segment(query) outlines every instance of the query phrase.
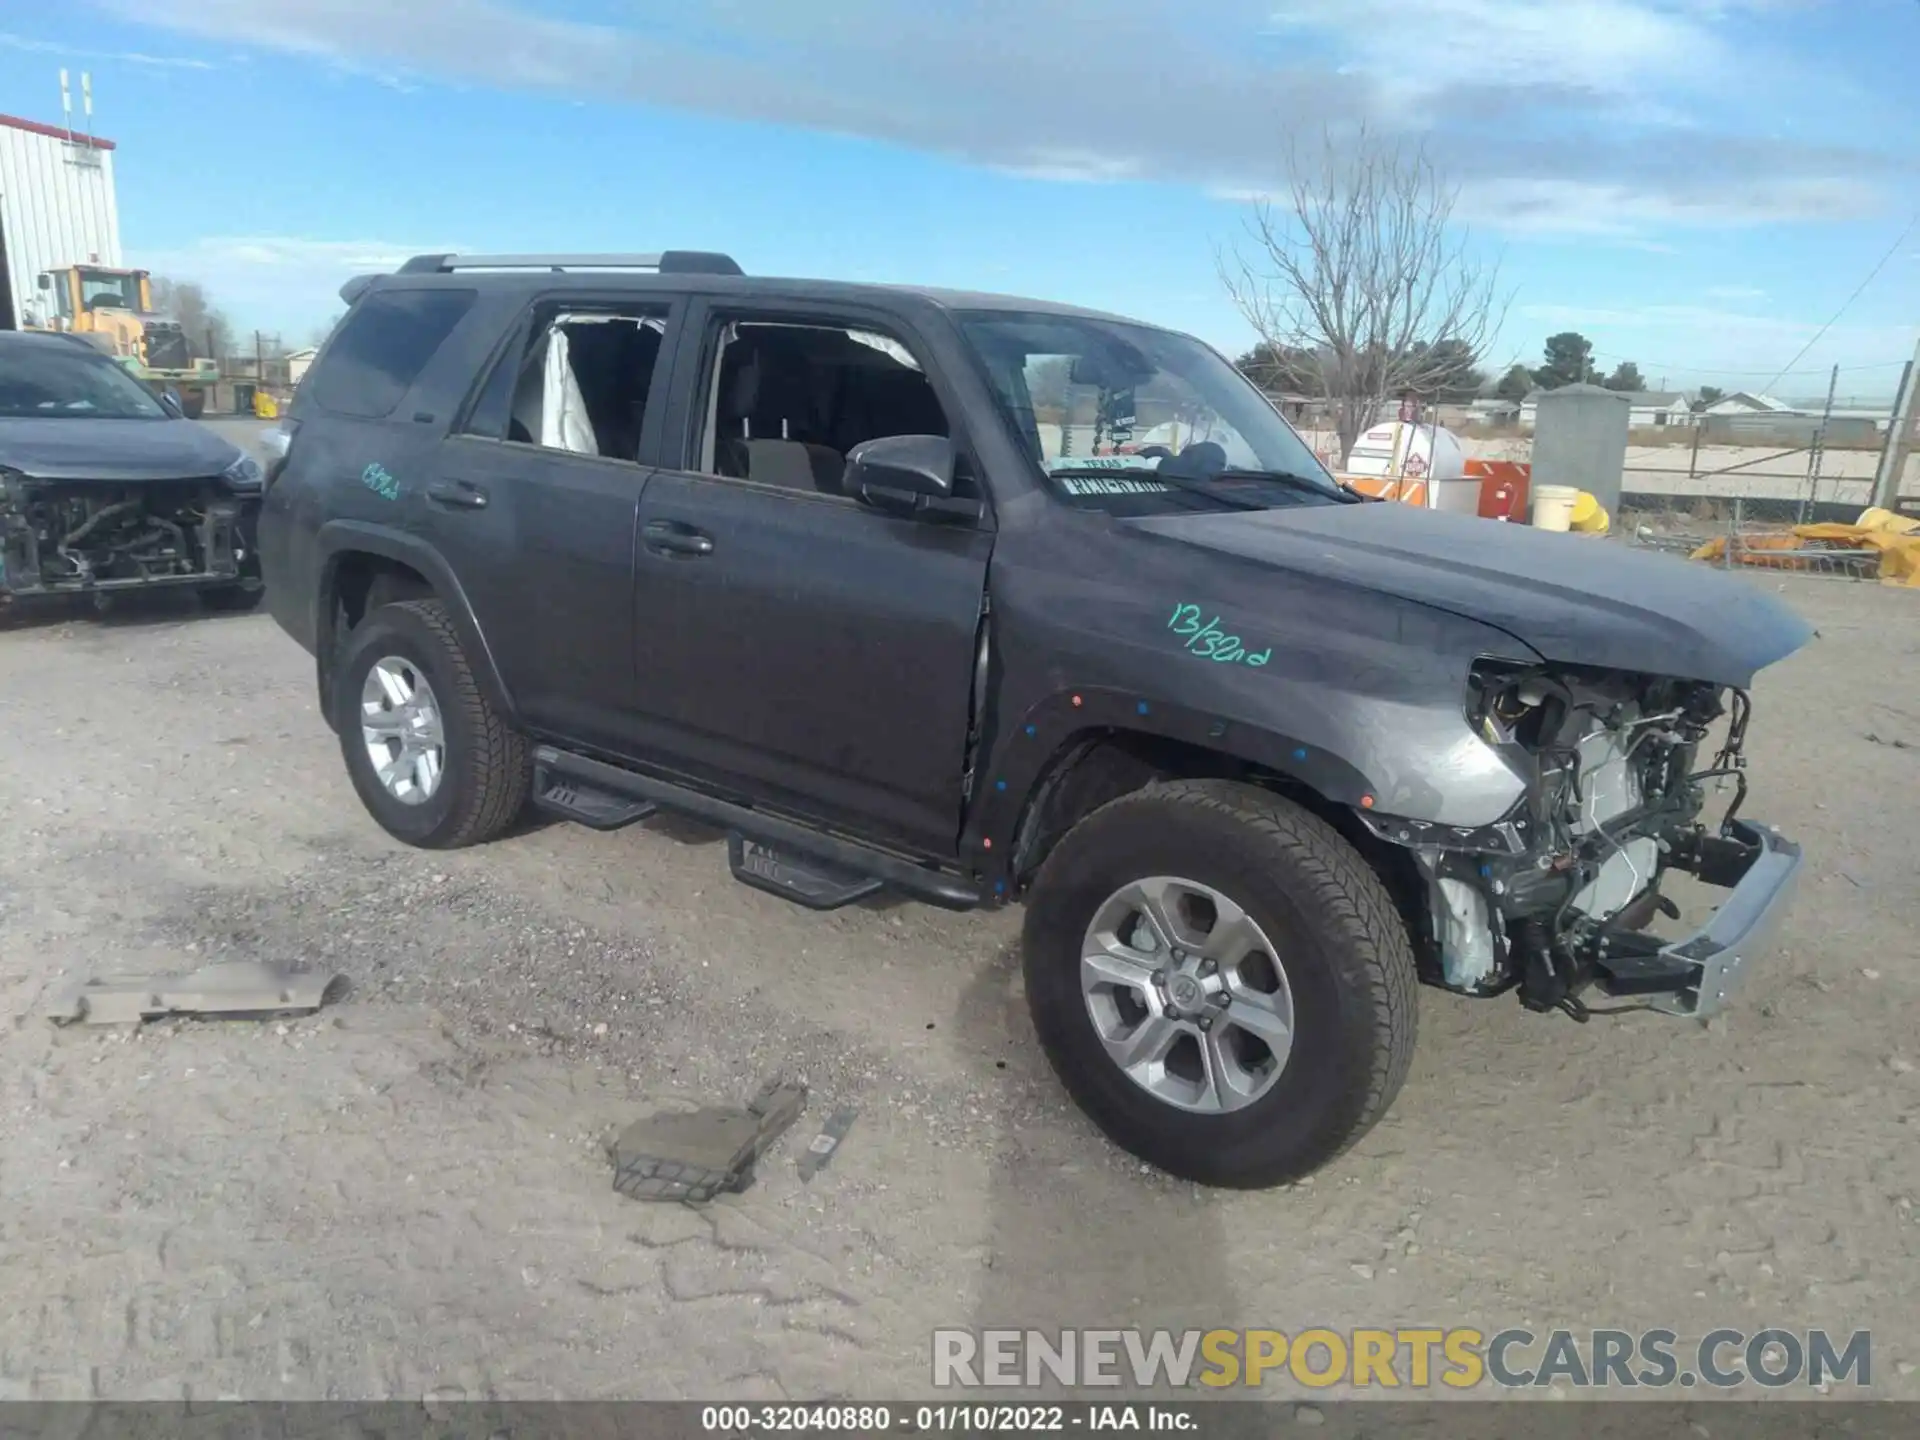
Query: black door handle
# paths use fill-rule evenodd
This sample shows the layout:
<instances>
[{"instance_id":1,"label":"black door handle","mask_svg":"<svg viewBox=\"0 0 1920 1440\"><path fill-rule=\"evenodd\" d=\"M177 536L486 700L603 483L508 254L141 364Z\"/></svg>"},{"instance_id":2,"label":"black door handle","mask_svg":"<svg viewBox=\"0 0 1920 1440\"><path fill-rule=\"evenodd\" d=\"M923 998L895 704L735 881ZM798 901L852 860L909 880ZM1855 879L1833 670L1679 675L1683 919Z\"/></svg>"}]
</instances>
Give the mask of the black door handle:
<instances>
[{"instance_id":1,"label":"black door handle","mask_svg":"<svg viewBox=\"0 0 1920 1440\"><path fill-rule=\"evenodd\" d=\"M711 537L691 526L671 521L652 521L643 529L646 547L659 553L696 556L704 556L712 553L714 545Z\"/></svg>"},{"instance_id":2,"label":"black door handle","mask_svg":"<svg viewBox=\"0 0 1920 1440\"><path fill-rule=\"evenodd\" d=\"M485 508L488 503L488 496L485 489L469 481L447 481L443 480L430 483L426 491L427 499L454 508L478 509Z\"/></svg>"}]
</instances>

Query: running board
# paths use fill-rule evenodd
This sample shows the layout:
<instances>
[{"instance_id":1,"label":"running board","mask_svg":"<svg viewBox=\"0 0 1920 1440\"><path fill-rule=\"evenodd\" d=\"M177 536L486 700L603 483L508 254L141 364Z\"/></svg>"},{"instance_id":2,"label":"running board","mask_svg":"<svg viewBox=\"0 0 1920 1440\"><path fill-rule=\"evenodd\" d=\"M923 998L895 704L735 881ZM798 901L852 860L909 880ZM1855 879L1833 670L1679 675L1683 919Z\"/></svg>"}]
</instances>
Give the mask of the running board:
<instances>
[{"instance_id":1,"label":"running board","mask_svg":"<svg viewBox=\"0 0 1920 1440\"><path fill-rule=\"evenodd\" d=\"M963 878L712 795L543 744L534 750L536 798L562 788L571 795L593 794L589 807L598 815L620 805L665 809L728 830L730 861L737 880L817 909L837 908L886 887L942 908L964 912L982 905L981 892ZM556 810L578 819L574 811Z\"/></svg>"},{"instance_id":2,"label":"running board","mask_svg":"<svg viewBox=\"0 0 1920 1440\"><path fill-rule=\"evenodd\" d=\"M535 808L601 831L617 830L654 814L658 808L655 803L627 798L558 774L536 760L532 800Z\"/></svg>"},{"instance_id":3,"label":"running board","mask_svg":"<svg viewBox=\"0 0 1920 1440\"><path fill-rule=\"evenodd\" d=\"M882 890L881 880L756 841L734 830L728 837L730 870L738 882L820 911L838 909Z\"/></svg>"}]
</instances>

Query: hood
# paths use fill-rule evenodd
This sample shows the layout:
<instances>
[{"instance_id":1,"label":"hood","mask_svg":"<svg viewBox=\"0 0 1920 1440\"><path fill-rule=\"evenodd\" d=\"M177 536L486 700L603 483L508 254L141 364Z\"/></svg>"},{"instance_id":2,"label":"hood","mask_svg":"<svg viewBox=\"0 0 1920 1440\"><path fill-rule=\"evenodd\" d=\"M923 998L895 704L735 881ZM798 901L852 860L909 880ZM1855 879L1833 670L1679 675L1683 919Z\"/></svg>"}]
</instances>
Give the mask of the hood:
<instances>
[{"instance_id":1,"label":"hood","mask_svg":"<svg viewBox=\"0 0 1920 1440\"><path fill-rule=\"evenodd\" d=\"M238 448L198 423L182 419L155 420L80 418L0 418L0 466L36 479L135 482L218 476L242 456Z\"/></svg>"},{"instance_id":2,"label":"hood","mask_svg":"<svg viewBox=\"0 0 1920 1440\"><path fill-rule=\"evenodd\" d=\"M1549 661L1661 675L1745 688L1757 671L1791 654L1811 638L1812 630L1789 606L1741 579L1672 556L1637 550L1613 541L1428 510L1388 502L1143 518L1120 523L1174 541L1282 568L1291 573L1391 595L1502 629Z\"/></svg>"}]
</instances>

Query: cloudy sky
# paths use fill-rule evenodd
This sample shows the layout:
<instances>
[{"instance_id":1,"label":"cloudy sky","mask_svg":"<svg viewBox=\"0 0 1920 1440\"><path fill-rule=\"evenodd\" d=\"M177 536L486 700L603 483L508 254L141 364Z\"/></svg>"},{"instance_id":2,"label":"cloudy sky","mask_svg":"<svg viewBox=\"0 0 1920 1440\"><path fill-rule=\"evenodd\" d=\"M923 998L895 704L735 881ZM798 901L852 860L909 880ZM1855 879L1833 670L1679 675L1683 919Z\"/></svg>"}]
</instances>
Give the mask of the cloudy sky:
<instances>
[{"instance_id":1,"label":"cloudy sky","mask_svg":"<svg viewBox=\"0 0 1920 1440\"><path fill-rule=\"evenodd\" d=\"M332 314L341 279L422 249L725 249L752 272L931 282L1066 298L1175 324L1237 349L1249 338L1216 281L1215 252L1241 233L1245 200L1281 183L1289 140L1363 120L1380 133L1422 139L1461 190L1460 210L1515 297L1493 361L1535 360L1546 333L1580 328L1605 360L1634 358L1650 382L1819 392L1837 362L1847 395L1890 390L1920 317L1920 110L1911 100L1920 45L1920 0L815 0L72 0L55 8L0 0L0 109L56 121L60 65L93 73L98 129L117 141L123 238L130 262L206 283L237 320L302 338Z\"/></svg>"}]
</instances>

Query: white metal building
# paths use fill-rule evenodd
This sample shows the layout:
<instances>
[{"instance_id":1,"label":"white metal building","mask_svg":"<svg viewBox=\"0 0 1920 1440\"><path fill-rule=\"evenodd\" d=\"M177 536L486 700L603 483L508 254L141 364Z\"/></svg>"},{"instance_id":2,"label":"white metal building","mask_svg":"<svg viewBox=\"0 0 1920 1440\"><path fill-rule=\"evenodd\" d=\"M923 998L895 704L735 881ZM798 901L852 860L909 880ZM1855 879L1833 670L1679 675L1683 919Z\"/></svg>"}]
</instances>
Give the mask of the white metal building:
<instances>
[{"instance_id":1,"label":"white metal building","mask_svg":"<svg viewBox=\"0 0 1920 1440\"><path fill-rule=\"evenodd\" d=\"M113 165L114 142L67 129L0 114L0 329L17 329L29 315L44 323L46 305L36 286L37 275L49 269L79 264L122 265Z\"/></svg>"}]
</instances>

